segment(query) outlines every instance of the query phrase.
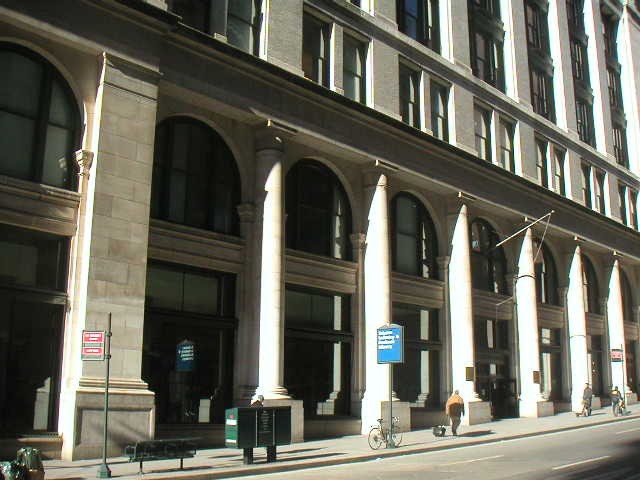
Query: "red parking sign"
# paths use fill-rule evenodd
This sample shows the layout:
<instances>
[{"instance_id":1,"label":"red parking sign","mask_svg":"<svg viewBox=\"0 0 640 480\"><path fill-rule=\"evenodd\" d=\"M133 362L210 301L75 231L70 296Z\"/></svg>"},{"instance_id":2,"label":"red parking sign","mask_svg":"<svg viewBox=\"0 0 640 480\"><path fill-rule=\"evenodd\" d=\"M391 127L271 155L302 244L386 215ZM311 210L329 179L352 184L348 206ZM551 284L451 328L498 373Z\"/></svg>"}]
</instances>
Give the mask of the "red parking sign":
<instances>
[{"instance_id":1,"label":"red parking sign","mask_svg":"<svg viewBox=\"0 0 640 480\"><path fill-rule=\"evenodd\" d=\"M82 331L82 340L81 359L86 360L101 361L105 359L105 340L106 336L104 331Z\"/></svg>"}]
</instances>

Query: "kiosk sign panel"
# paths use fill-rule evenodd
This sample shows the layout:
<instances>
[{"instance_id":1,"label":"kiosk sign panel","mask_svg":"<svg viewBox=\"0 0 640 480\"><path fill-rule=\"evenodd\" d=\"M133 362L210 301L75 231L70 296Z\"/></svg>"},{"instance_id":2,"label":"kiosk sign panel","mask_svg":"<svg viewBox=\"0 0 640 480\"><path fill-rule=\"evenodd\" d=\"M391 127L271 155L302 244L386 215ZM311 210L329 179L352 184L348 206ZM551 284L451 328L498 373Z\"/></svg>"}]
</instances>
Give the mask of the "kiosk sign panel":
<instances>
[{"instance_id":1,"label":"kiosk sign panel","mask_svg":"<svg viewBox=\"0 0 640 480\"><path fill-rule=\"evenodd\" d=\"M176 350L176 371L181 372L190 372L194 370L195 364L195 346L194 342L188 340L184 340L178 344Z\"/></svg>"},{"instance_id":2,"label":"kiosk sign panel","mask_svg":"<svg viewBox=\"0 0 640 480\"><path fill-rule=\"evenodd\" d=\"M82 338L81 359L86 360L101 361L105 360L105 341L106 335L104 331L82 331Z\"/></svg>"},{"instance_id":3,"label":"kiosk sign panel","mask_svg":"<svg viewBox=\"0 0 640 480\"><path fill-rule=\"evenodd\" d=\"M377 363L381 364L390 363L404 363L404 327L400 325L392 324L381 327L377 329Z\"/></svg>"},{"instance_id":4,"label":"kiosk sign panel","mask_svg":"<svg viewBox=\"0 0 640 480\"><path fill-rule=\"evenodd\" d=\"M611 361L614 362L623 362L623 350L621 349L611 349Z\"/></svg>"}]
</instances>

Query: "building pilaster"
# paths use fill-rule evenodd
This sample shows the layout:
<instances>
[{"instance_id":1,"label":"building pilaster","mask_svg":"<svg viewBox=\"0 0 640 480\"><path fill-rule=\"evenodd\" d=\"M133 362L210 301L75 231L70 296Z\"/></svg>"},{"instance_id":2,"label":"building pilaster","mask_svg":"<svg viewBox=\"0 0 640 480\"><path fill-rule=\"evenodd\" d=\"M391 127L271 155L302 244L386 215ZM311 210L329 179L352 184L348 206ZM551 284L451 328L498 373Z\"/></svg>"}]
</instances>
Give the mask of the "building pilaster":
<instances>
[{"instance_id":1,"label":"building pilaster","mask_svg":"<svg viewBox=\"0 0 640 480\"><path fill-rule=\"evenodd\" d=\"M611 384L621 389L627 390L625 383L626 375L626 356L624 332L624 318L621 289L620 280L620 268L618 259L614 258L611 267L609 281L609 293L606 306L607 310L608 342L609 350L604 357L610 359L610 366ZM623 349L623 362L614 362L609 352L613 349Z\"/></svg>"},{"instance_id":2,"label":"building pilaster","mask_svg":"<svg viewBox=\"0 0 640 480\"><path fill-rule=\"evenodd\" d=\"M573 411L580 411L582 407L582 397L585 383L591 383L590 372L590 367L587 357L587 348L585 302L583 286L583 271L580 245L576 245L570 259L569 280L567 295L567 306L568 328L570 359L571 402Z\"/></svg>"}]
</instances>

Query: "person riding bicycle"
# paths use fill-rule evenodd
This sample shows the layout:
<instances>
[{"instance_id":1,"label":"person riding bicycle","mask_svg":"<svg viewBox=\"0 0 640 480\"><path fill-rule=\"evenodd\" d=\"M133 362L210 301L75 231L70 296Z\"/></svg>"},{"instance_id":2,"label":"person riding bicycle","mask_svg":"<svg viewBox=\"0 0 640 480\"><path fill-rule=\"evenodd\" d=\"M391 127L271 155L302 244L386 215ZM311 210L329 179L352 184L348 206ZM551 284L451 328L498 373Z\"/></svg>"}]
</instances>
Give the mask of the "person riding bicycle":
<instances>
[{"instance_id":1,"label":"person riding bicycle","mask_svg":"<svg viewBox=\"0 0 640 480\"><path fill-rule=\"evenodd\" d=\"M623 405L622 396L617 386L615 386L610 393L610 396L612 408L612 413L616 416L623 411Z\"/></svg>"}]
</instances>

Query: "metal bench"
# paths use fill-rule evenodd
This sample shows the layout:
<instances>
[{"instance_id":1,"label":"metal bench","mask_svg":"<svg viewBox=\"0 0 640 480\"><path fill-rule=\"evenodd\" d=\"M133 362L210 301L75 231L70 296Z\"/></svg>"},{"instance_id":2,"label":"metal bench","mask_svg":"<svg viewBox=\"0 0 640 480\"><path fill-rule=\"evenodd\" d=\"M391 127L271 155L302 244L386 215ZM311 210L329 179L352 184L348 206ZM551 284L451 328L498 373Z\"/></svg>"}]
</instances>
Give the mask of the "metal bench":
<instances>
[{"instance_id":1,"label":"metal bench","mask_svg":"<svg viewBox=\"0 0 640 480\"><path fill-rule=\"evenodd\" d=\"M183 462L184 458L193 458L196 453L196 446L195 439L191 438L184 438L182 439L171 439L149 440L136 442L135 444L126 446L124 454L128 457L130 462L139 462L140 466L139 474L143 474L143 462L157 460L180 459L180 469L183 469Z\"/></svg>"}]
</instances>

